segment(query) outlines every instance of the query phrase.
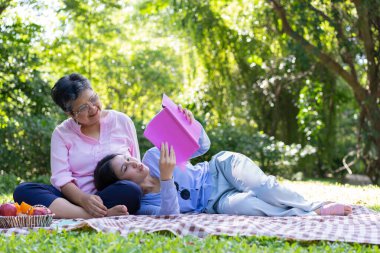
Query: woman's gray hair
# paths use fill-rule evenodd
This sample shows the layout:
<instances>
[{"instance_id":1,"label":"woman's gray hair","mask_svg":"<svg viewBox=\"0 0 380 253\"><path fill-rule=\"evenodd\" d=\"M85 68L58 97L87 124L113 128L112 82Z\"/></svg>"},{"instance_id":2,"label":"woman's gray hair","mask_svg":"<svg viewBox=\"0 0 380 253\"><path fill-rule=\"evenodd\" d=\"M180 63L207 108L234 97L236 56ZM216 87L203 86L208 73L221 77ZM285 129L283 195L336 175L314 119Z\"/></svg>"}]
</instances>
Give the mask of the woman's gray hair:
<instances>
[{"instance_id":1,"label":"woman's gray hair","mask_svg":"<svg viewBox=\"0 0 380 253\"><path fill-rule=\"evenodd\" d=\"M76 73L64 76L57 81L53 87L51 91L51 96L54 101L63 111L72 113L71 103L77 99L83 90L90 89L92 90L92 88L89 80L83 76Z\"/></svg>"}]
</instances>

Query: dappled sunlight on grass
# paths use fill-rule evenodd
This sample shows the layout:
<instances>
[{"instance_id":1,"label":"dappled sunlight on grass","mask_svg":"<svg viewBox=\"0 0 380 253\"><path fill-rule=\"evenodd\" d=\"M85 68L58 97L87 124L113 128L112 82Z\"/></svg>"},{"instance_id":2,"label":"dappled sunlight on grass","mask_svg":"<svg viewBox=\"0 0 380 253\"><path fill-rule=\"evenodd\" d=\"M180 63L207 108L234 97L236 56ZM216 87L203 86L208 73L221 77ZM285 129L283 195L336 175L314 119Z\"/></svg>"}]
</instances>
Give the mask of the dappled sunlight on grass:
<instances>
[{"instance_id":1,"label":"dappled sunlight on grass","mask_svg":"<svg viewBox=\"0 0 380 253\"><path fill-rule=\"evenodd\" d=\"M283 180L281 184L299 193L309 200L314 201L334 201L348 204L361 205L380 211L380 187L372 185L362 186L357 186L345 184L335 183L322 182L318 181L293 181Z\"/></svg>"}]
</instances>

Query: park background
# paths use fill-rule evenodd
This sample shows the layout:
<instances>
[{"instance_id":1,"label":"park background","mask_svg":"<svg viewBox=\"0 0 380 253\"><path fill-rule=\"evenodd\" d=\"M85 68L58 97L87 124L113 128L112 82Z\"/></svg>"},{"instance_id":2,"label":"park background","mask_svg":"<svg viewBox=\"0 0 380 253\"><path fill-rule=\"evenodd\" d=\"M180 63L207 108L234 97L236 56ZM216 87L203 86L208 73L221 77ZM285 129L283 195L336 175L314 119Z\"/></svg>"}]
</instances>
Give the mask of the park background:
<instances>
[{"instance_id":1,"label":"park background","mask_svg":"<svg viewBox=\"0 0 380 253\"><path fill-rule=\"evenodd\" d=\"M246 154L255 161L268 173L277 174L282 184L299 192L310 200L330 200L365 206L380 211L380 188L374 185L356 186L339 183L350 170L355 174L367 175L375 184L380 184L380 114L379 110L380 0L315 0L311 1L295 0L124 0L0 0L0 203L12 201L13 188L21 182L29 180L48 183L50 171L49 159L51 134L55 126L67 118L50 99L50 89L61 76L77 71L90 79L94 88L99 94L105 107L126 112L135 122L142 153L152 145L142 135L145 125L160 110L161 96L164 91L176 102L190 109L206 128L212 142L211 150L199 160L207 160L219 150L232 150ZM250 236L210 236L202 240L188 236L181 238L168 233L130 234L125 238L117 234L91 231L48 232L40 230L25 236L0 236L0 252L203 252L212 249L217 252L379 252L379 246L326 241L316 242L289 241L285 239ZM343 159L350 168L343 167Z\"/></svg>"},{"instance_id":2,"label":"park background","mask_svg":"<svg viewBox=\"0 0 380 253\"><path fill-rule=\"evenodd\" d=\"M67 118L52 101L49 90L61 76L74 72L81 73L89 79L101 98L104 107L121 111L130 116L135 123L139 138L141 154L152 145L142 136L145 126L160 109L162 93L168 94L174 101L191 110L206 129L212 142L211 150L199 160L207 160L219 150L237 151L245 154L258 163L266 172L290 179L329 178L339 181L351 170L355 174L365 174L377 185L380 179L380 115L379 110L380 4L378 0L354 1L263 1L219 0L195 1L176 0L132 1L77 0L47 1L37 0L0 0L0 171L3 179L0 186L9 192L9 187L26 180L47 181L50 170L49 158L51 133L56 125ZM343 166L343 160L349 165L350 170Z\"/></svg>"}]
</instances>

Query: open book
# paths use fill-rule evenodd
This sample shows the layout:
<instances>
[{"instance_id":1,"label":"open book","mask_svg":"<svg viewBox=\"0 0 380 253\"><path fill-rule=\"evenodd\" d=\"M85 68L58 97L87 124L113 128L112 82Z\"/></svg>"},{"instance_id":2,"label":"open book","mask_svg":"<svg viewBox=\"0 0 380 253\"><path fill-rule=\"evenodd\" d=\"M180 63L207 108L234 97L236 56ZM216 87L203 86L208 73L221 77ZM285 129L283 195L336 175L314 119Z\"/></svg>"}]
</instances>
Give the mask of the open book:
<instances>
[{"instance_id":1,"label":"open book","mask_svg":"<svg viewBox=\"0 0 380 253\"><path fill-rule=\"evenodd\" d=\"M186 163L190 158L200 147L198 143L202 128L201 124L195 120L191 123L186 119L185 114L179 110L177 105L167 96L163 93L162 105L163 109L156 115L153 118L148 124L144 132L144 136L155 146L160 149L162 142L167 142L169 146L173 146L176 156L176 161L177 165L183 168Z\"/></svg>"}]
</instances>

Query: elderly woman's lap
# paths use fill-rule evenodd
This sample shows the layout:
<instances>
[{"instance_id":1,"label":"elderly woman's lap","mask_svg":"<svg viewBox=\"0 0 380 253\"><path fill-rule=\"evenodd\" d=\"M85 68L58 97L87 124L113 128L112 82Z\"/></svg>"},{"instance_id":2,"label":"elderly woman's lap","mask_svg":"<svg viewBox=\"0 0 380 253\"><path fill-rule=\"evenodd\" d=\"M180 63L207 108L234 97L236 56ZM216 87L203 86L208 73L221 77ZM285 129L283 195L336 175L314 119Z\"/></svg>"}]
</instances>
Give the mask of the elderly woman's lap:
<instances>
[{"instance_id":1,"label":"elderly woman's lap","mask_svg":"<svg viewBox=\"0 0 380 253\"><path fill-rule=\"evenodd\" d=\"M127 206L129 213L132 214L136 212L140 207L140 203L142 195L142 191L140 187L136 184L129 181L123 180L115 183L95 194L100 196L102 200L104 205L108 208L118 205L123 205ZM49 207L54 200L58 198L65 198L63 194L57 189L54 186L40 183L26 182L17 186L13 194L14 201L19 203L19 205L23 201L31 205L35 205L40 204Z\"/></svg>"}]
</instances>

